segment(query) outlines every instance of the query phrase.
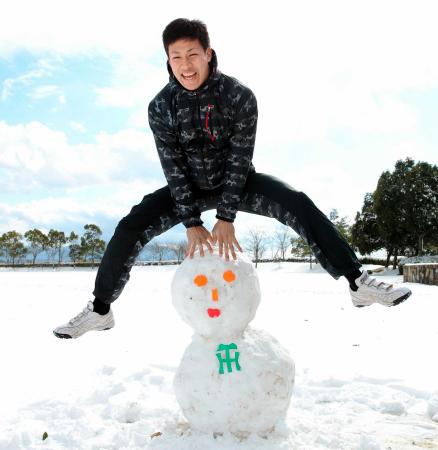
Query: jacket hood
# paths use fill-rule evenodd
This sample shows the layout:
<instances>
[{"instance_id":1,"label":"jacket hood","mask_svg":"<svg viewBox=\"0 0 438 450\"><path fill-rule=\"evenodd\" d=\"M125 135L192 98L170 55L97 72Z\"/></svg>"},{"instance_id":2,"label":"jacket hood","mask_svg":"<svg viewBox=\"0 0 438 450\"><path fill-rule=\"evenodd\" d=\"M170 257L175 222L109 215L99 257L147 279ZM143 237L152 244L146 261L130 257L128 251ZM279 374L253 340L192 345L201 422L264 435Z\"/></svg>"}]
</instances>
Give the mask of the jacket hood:
<instances>
[{"instance_id":1,"label":"jacket hood","mask_svg":"<svg viewBox=\"0 0 438 450\"><path fill-rule=\"evenodd\" d=\"M200 92L206 89L210 86L216 83L219 79L221 74L217 67L218 65L216 53L212 48L212 57L209 63L210 71L209 76L205 82L195 91L190 91L185 88L177 79L174 75L171 68L169 61L167 61L167 68L169 75L169 81L172 88L177 87L184 90L188 92Z\"/></svg>"}]
</instances>

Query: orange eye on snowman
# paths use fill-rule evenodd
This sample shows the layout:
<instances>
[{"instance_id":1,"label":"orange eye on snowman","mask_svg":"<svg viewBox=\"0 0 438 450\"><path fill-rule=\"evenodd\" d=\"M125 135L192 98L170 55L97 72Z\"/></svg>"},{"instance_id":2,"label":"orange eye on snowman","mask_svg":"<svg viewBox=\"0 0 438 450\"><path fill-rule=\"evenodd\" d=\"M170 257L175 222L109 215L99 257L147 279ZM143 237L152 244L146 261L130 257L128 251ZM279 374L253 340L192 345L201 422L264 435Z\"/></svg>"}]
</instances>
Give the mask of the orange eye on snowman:
<instances>
[{"instance_id":1,"label":"orange eye on snowman","mask_svg":"<svg viewBox=\"0 0 438 450\"><path fill-rule=\"evenodd\" d=\"M199 287L205 286L208 282L207 277L203 274L197 274L193 281ZM223 272L223 278L227 283L231 283L235 281L236 277L235 273L230 270ZM210 308L206 311L211 318L219 317L221 312L220 309L214 308ZM211 293L212 299L215 303L219 301L218 288L212 288Z\"/></svg>"},{"instance_id":2,"label":"orange eye on snowman","mask_svg":"<svg viewBox=\"0 0 438 450\"><path fill-rule=\"evenodd\" d=\"M193 281L197 286L201 287L207 284L208 281L206 276L201 274L196 276Z\"/></svg>"},{"instance_id":3,"label":"orange eye on snowman","mask_svg":"<svg viewBox=\"0 0 438 450\"><path fill-rule=\"evenodd\" d=\"M199 287L206 285L208 281L207 277L203 274L199 274L194 278L193 282ZM223 277L226 282L231 283L235 281L236 277L235 273L233 271L229 270L223 273Z\"/></svg>"}]
</instances>

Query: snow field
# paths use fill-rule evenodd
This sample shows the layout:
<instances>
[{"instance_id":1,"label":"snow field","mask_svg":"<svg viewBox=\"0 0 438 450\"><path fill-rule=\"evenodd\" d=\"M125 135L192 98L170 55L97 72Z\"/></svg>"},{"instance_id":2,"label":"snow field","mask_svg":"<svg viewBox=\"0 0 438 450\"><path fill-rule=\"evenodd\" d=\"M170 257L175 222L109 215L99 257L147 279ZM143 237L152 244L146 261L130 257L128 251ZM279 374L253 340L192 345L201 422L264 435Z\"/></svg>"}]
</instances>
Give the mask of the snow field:
<instances>
[{"instance_id":1,"label":"snow field","mask_svg":"<svg viewBox=\"0 0 438 450\"><path fill-rule=\"evenodd\" d=\"M2 306L0 334L2 365L0 375L0 450L68 449L101 450L149 449L160 450L247 450L320 449L371 450L438 449L438 367L435 348L438 341L438 287L412 284L413 295L404 303L391 309L377 305L360 309L352 307L346 280L334 280L318 267L310 272L306 263L260 264L258 270L261 288L261 303L252 325L271 333L290 353L296 364L295 386L287 419L267 440L254 434L242 441L232 435L215 436L191 431L179 409L172 388L172 381L180 360L191 338L192 331L178 316L171 303L170 285L176 266L135 267L123 294L113 307L117 327L108 331L89 333L76 340L60 340L53 336L52 329L77 314L91 297L95 274L93 270L71 271L0 271ZM378 276L388 282L401 282L401 277L390 270ZM48 439L42 440L43 432L48 432ZM151 439L154 432L163 433Z\"/></svg>"}]
</instances>

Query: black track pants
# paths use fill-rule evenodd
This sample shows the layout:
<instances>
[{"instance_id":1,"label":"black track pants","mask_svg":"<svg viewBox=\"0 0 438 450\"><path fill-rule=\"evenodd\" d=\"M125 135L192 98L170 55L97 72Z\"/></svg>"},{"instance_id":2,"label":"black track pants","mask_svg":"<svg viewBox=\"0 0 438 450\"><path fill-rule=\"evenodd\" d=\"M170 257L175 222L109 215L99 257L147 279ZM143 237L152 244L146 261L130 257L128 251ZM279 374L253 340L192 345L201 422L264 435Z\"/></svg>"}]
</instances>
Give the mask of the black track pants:
<instances>
[{"instance_id":1,"label":"black track pants","mask_svg":"<svg viewBox=\"0 0 438 450\"><path fill-rule=\"evenodd\" d=\"M306 194L298 191L275 177L260 173L253 173L248 175L239 210L245 212L271 217L292 228L308 242L321 265L336 279L361 267L353 251L332 223L315 205ZM129 278L129 274L137 256L144 246L153 238L168 230L179 223L168 185L150 194L145 196L139 205L134 206L129 214L120 221L107 247L97 273L94 296L109 304L118 298ZM215 209L220 195L220 189L209 191L199 191L195 193L201 211Z\"/></svg>"}]
</instances>

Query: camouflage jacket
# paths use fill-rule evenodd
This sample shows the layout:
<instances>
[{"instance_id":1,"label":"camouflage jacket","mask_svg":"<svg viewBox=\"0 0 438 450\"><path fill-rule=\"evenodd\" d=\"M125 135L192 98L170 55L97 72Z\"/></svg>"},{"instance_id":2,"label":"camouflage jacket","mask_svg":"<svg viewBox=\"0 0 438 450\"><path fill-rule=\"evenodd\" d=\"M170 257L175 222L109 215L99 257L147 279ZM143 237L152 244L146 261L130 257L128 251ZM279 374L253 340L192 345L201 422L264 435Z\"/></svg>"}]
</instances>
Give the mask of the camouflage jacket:
<instances>
[{"instance_id":1,"label":"camouflage jacket","mask_svg":"<svg viewBox=\"0 0 438 450\"><path fill-rule=\"evenodd\" d=\"M234 78L223 74L218 70L216 56L213 51L209 78L197 91L189 91L183 88L173 75L169 65L170 81L149 104L149 123L154 136L161 164L173 198L179 218L186 227L201 225L200 212L194 193L196 189L209 190L222 187L216 217L230 222L234 221L248 173L255 171L252 161L258 116L256 99L251 90Z\"/></svg>"}]
</instances>

